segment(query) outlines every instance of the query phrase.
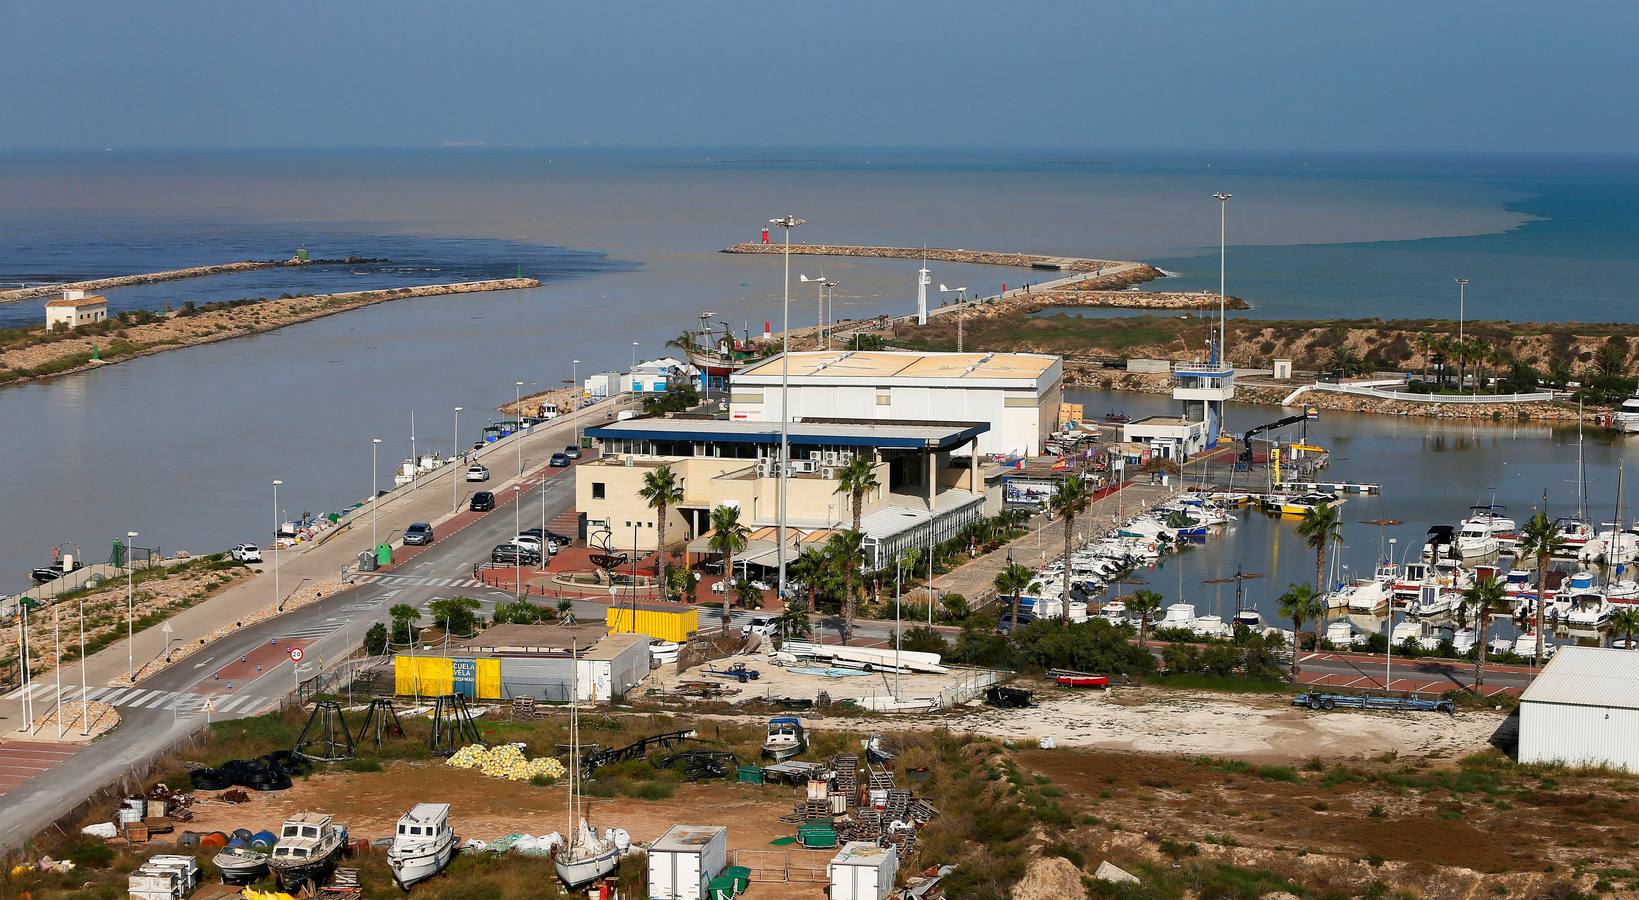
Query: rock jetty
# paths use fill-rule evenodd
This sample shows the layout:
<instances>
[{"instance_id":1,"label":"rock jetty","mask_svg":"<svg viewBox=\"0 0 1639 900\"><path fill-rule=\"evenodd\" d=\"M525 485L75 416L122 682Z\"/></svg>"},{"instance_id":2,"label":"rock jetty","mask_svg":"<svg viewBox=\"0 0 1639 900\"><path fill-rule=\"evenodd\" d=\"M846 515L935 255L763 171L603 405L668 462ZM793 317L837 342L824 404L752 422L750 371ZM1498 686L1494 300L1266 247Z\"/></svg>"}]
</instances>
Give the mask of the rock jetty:
<instances>
[{"instance_id":1,"label":"rock jetty","mask_svg":"<svg viewBox=\"0 0 1639 900\"><path fill-rule=\"evenodd\" d=\"M935 261L1078 272L1091 272L1134 264L1127 261L1029 254L1016 252L937 248L922 248L813 244L792 244L789 249L793 255L815 255L863 258L925 259ZM781 254L786 248L780 243L739 243L726 248L721 252L735 254Z\"/></svg>"},{"instance_id":2,"label":"rock jetty","mask_svg":"<svg viewBox=\"0 0 1639 900\"><path fill-rule=\"evenodd\" d=\"M319 265L361 264L385 261L371 258L349 257L344 259L305 260L298 258L283 260L249 260L71 282L39 285L0 291L0 303L16 302L60 293L65 290L95 291L111 288L274 268Z\"/></svg>"}]
</instances>

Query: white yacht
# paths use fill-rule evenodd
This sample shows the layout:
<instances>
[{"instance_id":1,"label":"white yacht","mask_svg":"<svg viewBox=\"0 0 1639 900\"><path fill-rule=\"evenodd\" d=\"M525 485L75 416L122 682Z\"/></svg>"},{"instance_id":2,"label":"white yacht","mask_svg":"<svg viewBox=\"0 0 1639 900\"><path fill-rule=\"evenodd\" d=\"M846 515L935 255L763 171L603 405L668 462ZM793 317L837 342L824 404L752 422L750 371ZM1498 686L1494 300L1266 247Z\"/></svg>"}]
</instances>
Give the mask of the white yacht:
<instances>
[{"instance_id":1,"label":"white yacht","mask_svg":"<svg viewBox=\"0 0 1639 900\"><path fill-rule=\"evenodd\" d=\"M1407 614L1423 617L1437 616L1455 611L1460 600L1460 595L1451 590L1435 584L1424 584L1415 601L1408 603Z\"/></svg>"},{"instance_id":2,"label":"white yacht","mask_svg":"<svg viewBox=\"0 0 1639 900\"><path fill-rule=\"evenodd\" d=\"M1465 559L1492 555L1498 553L1502 546L1500 540L1490 529L1487 523L1470 519L1463 522L1458 529L1453 544L1454 552Z\"/></svg>"},{"instance_id":3,"label":"white yacht","mask_svg":"<svg viewBox=\"0 0 1639 900\"><path fill-rule=\"evenodd\" d=\"M1639 433L1639 396L1633 396L1623 401L1619 410L1611 417L1612 425L1625 434Z\"/></svg>"},{"instance_id":4,"label":"white yacht","mask_svg":"<svg viewBox=\"0 0 1639 900\"><path fill-rule=\"evenodd\" d=\"M1155 626L1159 628L1174 628L1189 629L1193 624L1196 618L1194 605L1186 603L1175 603L1167 606L1163 619Z\"/></svg>"},{"instance_id":5,"label":"white yacht","mask_svg":"<svg viewBox=\"0 0 1639 900\"><path fill-rule=\"evenodd\" d=\"M439 873L452 859L458 842L449 821L450 805L440 803L416 803L412 809L398 820L396 832L387 854L389 868L396 883L404 889Z\"/></svg>"}]
</instances>

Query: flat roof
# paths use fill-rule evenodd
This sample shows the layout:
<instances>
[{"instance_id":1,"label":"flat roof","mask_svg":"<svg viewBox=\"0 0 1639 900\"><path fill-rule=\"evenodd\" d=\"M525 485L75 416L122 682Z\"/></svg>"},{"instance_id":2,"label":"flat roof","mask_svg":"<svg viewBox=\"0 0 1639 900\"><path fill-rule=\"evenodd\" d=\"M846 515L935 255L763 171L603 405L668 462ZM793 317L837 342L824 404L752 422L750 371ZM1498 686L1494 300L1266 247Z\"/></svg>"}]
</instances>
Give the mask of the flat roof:
<instances>
[{"instance_id":1,"label":"flat roof","mask_svg":"<svg viewBox=\"0 0 1639 900\"><path fill-rule=\"evenodd\" d=\"M1045 354L1011 353L929 353L909 351L808 351L789 353L789 375L793 378L818 376L883 380L897 378L941 379L1037 379L1060 361L1059 357ZM783 365L779 354L733 374L733 379L781 377Z\"/></svg>"},{"instance_id":2,"label":"flat roof","mask_svg":"<svg viewBox=\"0 0 1639 900\"><path fill-rule=\"evenodd\" d=\"M726 831L726 826L714 826L675 824L651 845L650 852L700 852L717 836Z\"/></svg>"},{"instance_id":3,"label":"flat roof","mask_svg":"<svg viewBox=\"0 0 1639 900\"><path fill-rule=\"evenodd\" d=\"M787 427L790 443L913 449L947 449L962 445L990 429L988 423L933 424L929 423L853 423L849 424L794 422ZM586 429L585 434L599 440L618 439L680 440L779 445L781 426L779 422L760 422L741 420L715 420L649 418L625 420Z\"/></svg>"},{"instance_id":4,"label":"flat roof","mask_svg":"<svg viewBox=\"0 0 1639 900\"><path fill-rule=\"evenodd\" d=\"M1628 650L1562 645L1521 696L1521 702L1536 702L1552 704L1630 709L1639 709L1639 652Z\"/></svg>"},{"instance_id":5,"label":"flat roof","mask_svg":"<svg viewBox=\"0 0 1639 900\"><path fill-rule=\"evenodd\" d=\"M1186 426L1200 424L1198 421L1179 416L1153 415L1123 424L1129 426L1146 424L1160 426Z\"/></svg>"},{"instance_id":6,"label":"flat roof","mask_svg":"<svg viewBox=\"0 0 1639 900\"><path fill-rule=\"evenodd\" d=\"M897 855L893 847L883 847L873 842L859 841L850 841L842 847L832 861L832 865L857 865L876 866Z\"/></svg>"}]
</instances>

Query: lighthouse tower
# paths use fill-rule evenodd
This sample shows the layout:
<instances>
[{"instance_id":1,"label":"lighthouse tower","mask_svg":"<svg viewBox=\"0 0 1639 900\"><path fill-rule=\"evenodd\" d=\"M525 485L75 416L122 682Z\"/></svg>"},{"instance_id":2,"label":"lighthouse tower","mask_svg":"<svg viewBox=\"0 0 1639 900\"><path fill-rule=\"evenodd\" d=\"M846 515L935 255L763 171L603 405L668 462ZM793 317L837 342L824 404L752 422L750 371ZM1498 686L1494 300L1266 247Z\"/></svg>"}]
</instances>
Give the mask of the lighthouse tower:
<instances>
[{"instance_id":1,"label":"lighthouse tower","mask_svg":"<svg viewBox=\"0 0 1639 900\"><path fill-rule=\"evenodd\" d=\"M917 325L926 325L928 317L927 312L927 289L931 282L931 271L926 264L926 259L924 255L921 267L918 271L917 306Z\"/></svg>"}]
</instances>

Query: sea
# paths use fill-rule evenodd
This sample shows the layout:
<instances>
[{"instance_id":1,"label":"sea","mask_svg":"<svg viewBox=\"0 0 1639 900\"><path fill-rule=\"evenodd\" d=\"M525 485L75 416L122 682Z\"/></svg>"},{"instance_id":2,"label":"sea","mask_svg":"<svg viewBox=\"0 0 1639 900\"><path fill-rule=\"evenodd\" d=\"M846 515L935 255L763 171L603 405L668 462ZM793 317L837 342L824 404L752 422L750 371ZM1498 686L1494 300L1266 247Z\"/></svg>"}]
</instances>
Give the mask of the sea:
<instances>
[{"instance_id":1,"label":"sea","mask_svg":"<svg viewBox=\"0 0 1639 900\"><path fill-rule=\"evenodd\" d=\"M157 355L76 375L0 390L0 589L21 588L54 547L78 546L87 561L105 559L114 536L136 529L144 546L200 552L271 537L271 480L282 479L282 516L338 510L371 493L371 438L382 437L381 483L409 452L413 411L420 448L468 445L520 379L533 391L656 355L705 311L741 333L815 321L815 292L795 276L831 276L838 318L913 309L915 261L792 257L788 307L778 258L720 254L721 247L757 238L770 217L802 216L792 241L997 249L1150 261L1172 274L1161 287L1217 289L1221 190L1233 194L1226 211L1227 289L1254 307L1238 315L1266 318L1456 317L1456 277L1468 277L1466 317L1520 321L1639 321L1631 285L1639 282L1639 159L1506 156L1337 156L1042 151L693 148L683 150L454 148L405 150L69 153L0 155L0 288L248 259L365 257L382 261L261 271L107 290L114 309L523 275L541 278L540 289L393 301L248 338ZM935 285L982 295L1032 278L1031 272L935 263ZM1426 467L1425 448L1386 423L1380 451L1410 474ZM42 300L0 305L0 329L40 320ZM1463 506L1481 492L1465 478L1434 484ZM1564 442L1530 432L1506 440L1543 442L1561 459ZM452 408L465 407L457 435Z\"/></svg>"}]
</instances>

